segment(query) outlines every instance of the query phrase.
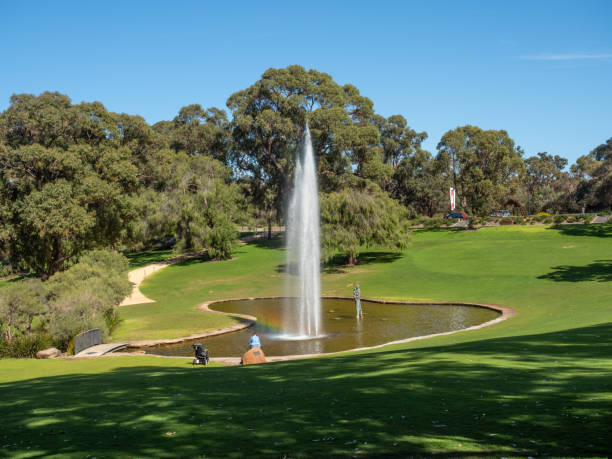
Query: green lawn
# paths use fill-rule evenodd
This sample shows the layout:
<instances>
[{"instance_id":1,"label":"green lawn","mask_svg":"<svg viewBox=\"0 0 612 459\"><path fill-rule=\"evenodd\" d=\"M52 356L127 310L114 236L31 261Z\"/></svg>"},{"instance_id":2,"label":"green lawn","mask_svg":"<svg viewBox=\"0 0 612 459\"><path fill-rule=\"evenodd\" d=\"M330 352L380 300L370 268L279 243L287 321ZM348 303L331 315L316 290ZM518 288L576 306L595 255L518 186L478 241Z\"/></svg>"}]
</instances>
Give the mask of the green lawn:
<instances>
[{"instance_id":1,"label":"green lawn","mask_svg":"<svg viewBox=\"0 0 612 459\"><path fill-rule=\"evenodd\" d=\"M510 455L605 456L612 450L612 303L612 225L603 226L531 227L495 227L467 233L448 230L414 232L410 246L401 257L379 251L363 254L365 263L353 268L333 267L323 277L324 293L350 295L354 281L359 283L364 297L487 302L511 306L518 312L514 318L492 327L355 354L243 368L191 367L187 359L137 358L109 358L90 361L0 361L0 456L147 456L288 456L441 454L451 456L482 455L506 456ZM164 269L150 278L141 290L159 302L121 310L134 323L151 313L155 316L140 331L182 333L191 319L206 327L209 319L192 307L206 299L280 294L282 282L283 251L265 243L240 246L235 260L217 263L189 262ZM128 320L122 330L123 337L138 331ZM166 323L184 315L191 317L182 324Z\"/></svg>"}]
</instances>

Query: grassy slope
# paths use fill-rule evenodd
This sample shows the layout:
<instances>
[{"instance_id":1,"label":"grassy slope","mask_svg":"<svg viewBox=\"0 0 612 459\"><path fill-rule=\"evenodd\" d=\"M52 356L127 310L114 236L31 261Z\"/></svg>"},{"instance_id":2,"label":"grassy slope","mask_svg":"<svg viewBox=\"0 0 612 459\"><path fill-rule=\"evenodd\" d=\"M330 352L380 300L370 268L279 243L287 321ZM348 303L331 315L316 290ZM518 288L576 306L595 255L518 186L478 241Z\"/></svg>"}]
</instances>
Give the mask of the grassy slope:
<instances>
[{"instance_id":1,"label":"grassy slope","mask_svg":"<svg viewBox=\"0 0 612 459\"><path fill-rule=\"evenodd\" d=\"M324 275L324 293L350 294L352 282L359 282L364 296L495 302L516 308L516 318L486 329L389 347L381 351L246 368L192 368L183 359L117 358L75 362L3 361L0 366L0 412L4 413L0 436L0 454L13 455L90 452L97 456L127 454L144 456L245 455L308 455L366 453L395 454L443 452L454 455L477 454L509 454L604 455L612 449L609 426L612 422L612 243L612 226L592 228L568 227L561 231L541 228L491 228L473 233L427 232L414 235L412 245L403 257L386 263L379 260L394 258L377 253L376 262ZM207 298L277 294L281 279L275 268L283 261L281 251L251 246L240 249L237 260L221 263L202 263L171 267L153 276L144 288L145 294L185 311Z\"/></svg>"}]
</instances>

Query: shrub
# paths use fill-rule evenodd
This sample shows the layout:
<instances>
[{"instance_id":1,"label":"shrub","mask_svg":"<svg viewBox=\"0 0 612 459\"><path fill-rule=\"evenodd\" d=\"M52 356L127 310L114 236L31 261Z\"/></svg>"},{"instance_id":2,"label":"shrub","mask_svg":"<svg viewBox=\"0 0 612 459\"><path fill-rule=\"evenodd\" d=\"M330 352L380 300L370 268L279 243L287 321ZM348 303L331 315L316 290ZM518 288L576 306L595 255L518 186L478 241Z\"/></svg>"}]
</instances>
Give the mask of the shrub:
<instances>
[{"instance_id":1,"label":"shrub","mask_svg":"<svg viewBox=\"0 0 612 459\"><path fill-rule=\"evenodd\" d=\"M105 331L105 321L103 315L108 306L102 297L94 292L89 290L74 290L65 292L60 296L51 302L49 306L49 315L47 325L47 329L60 349L65 350L69 342L78 334L93 328L99 328Z\"/></svg>"},{"instance_id":2,"label":"shrub","mask_svg":"<svg viewBox=\"0 0 612 459\"><path fill-rule=\"evenodd\" d=\"M32 334L30 335L17 335L10 340L0 339L0 358L31 358L35 357L37 352L51 346L51 340L49 336L41 334Z\"/></svg>"},{"instance_id":3,"label":"shrub","mask_svg":"<svg viewBox=\"0 0 612 459\"><path fill-rule=\"evenodd\" d=\"M519 217L515 217L514 222L515 224L520 225L524 225L526 222L525 218L518 216Z\"/></svg>"},{"instance_id":4,"label":"shrub","mask_svg":"<svg viewBox=\"0 0 612 459\"><path fill-rule=\"evenodd\" d=\"M29 280L14 282L0 290L0 330L4 331L5 339L11 340L13 332L16 331L24 335L29 335L35 319L46 313L47 309L46 307L44 291L42 282L38 279L27 279Z\"/></svg>"},{"instance_id":5,"label":"shrub","mask_svg":"<svg viewBox=\"0 0 612 459\"><path fill-rule=\"evenodd\" d=\"M513 222L512 218L508 217L504 217L499 221L500 225L512 225L513 223Z\"/></svg>"},{"instance_id":6,"label":"shrub","mask_svg":"<svg viewBox=\"0 0 612 459\"><path fill-rule=\"evenodd\" d=\"M234 241L238 236L234 225L226 218L221 218L210 232L208 244L208 253L211 258L222 260L231 258L234 246Z\"/></svg>"},{"instance_id":7,"label":"shrub","mask_svg":"<svg viewBox=\"0 0 612 459\"><path fill-rule=\"evenodd\" d=\"M125 319L120 318L119 312L116 308L112 308L106 310L103 315L107 329L109 334L112 334L119 326Z\"/></svg>"},{"instance_id":8,"label":"shrub","mask_svg":"<svg viewBox=\"0 0 612 459\"><path fill-rule=\"evenodd\" d=\"M546 224L551 224L553 222L553 218L551 217L545 217L543 221Z\"/></svg>"},{"instance_id":9,"label":"shrub","mask_svg":"<svg viewBox=\"0 0 612 459\"><path fill-rule=\"evenodd\" d=\"M442 218L431 218L425 220L424 225L427 228L438 228L446 224L454 224L456 220L450 220Z\"/></svg>"},{"instance_id":10,"label":"shrub","mask_svg":"<svg viewBox=\"0 0 612 459\"><path fill-rule=\"evenodd\" d=\"M31 351L30 339L35 344L33 322L45 330L59 349L66 350L75 335L92 328L100 328L104 332L112 333L122 321L114 308L132 289L127 276L128 262L122 255L112 251L97 250L83 255L78 263L63 272L56 273L44 283L37 279L16 282L0 290L0 329L3 335L5 353L12 355L24 355Z\"/></svg>"},{"instance_id":11,"label":"shrub","mask_svg":"<svg viewBox=\"0 0 612 459\"><path fill-rule=\"evenodd\" d=\"M553 220L555 224L559 224L564 222L566 218L565 216L561 215L556 215Z\"/></svg>"},{"instance_id":12,"label":"shrub","mask_svg":"<svg viewBox=\"0 0 612 459\"><path fill-rule=\"evenodd\" d=\"M567 220L568 223L574 223L578 222L582 220L582 216L576 215L572 215L568 217Z\"/></svg>"}]
</instances>

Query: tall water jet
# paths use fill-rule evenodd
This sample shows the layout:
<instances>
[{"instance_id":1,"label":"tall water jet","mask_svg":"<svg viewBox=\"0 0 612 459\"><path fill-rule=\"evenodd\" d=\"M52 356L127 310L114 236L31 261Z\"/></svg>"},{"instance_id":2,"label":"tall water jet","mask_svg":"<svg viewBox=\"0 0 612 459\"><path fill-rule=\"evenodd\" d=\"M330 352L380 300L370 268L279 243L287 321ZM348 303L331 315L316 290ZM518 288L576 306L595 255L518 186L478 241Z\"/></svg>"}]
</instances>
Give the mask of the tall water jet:
<instances>
[{"instance_id":1,"label":"tall water jet","mask_svg":"<svg viewBox=\"0 0 612 459\"><path fill-rule=\"evenodd\" d=\"M307 124L302 147L297 156L295 173L294 186L288 210L287 227L287 266L297 274L297 279L293 286L292 296L297 297L297 319L289 317L285 319L286 329L294 331L300 337L315 337L321 334L320 246L319 207L316 167L310 132Z\"/></svg>"}]
</instances>

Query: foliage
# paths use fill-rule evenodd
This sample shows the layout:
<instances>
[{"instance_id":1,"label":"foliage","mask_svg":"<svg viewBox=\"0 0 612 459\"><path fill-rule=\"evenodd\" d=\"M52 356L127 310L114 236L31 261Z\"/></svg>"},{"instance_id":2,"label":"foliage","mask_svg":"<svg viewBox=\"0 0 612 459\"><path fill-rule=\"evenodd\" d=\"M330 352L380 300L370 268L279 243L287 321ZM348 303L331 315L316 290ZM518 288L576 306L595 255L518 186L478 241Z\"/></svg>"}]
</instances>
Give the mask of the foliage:
<instances>
[{"instance_id":1,"label":"foliage","mask_svg":"<svg viewBox=\"0 0 612 459\"><path fill-rule=\"evenodd\" d=\"M82 255L80 262L65 271L57 273L43 283L38 278L15 282L0 290L0 329L6 342L10 343L15 339L23 340L47 332L55 344L65 350L71 339L77 334L91 328L100 328L111 333L120 322L115 308L131 290L131 285L127 278L128 261L116 252L97 250ZM37 331L33 329L33 323L37 323Z\"/></svg>"},{"instance_id":2,"label":"foliage","mask_svg":"<svg viewBox=\"0 0 612 459\"><path fill-rule=\"evenodd\" d=\"M294 168L295 155L301 143L306 123L310 126L314 151L317 157L320 182L323 191L333 191L351 181L355 176L380 182L388 179L392 173L391 168L384 164L382 149L379 144L378 128L375 123L372 101L360 94L357 88L349 84L340 87L328 74L294 65L281 69L269 68L254 85L230 95L227 104L234 116L231 125L233 142L232 151L232 161L241 173L240 179L246 183L253 202L265 212L269 227L273 217L280 214Z\"/></svg>"},{"instance_id":3,"label":"foliage","mask_svg":"<svg viewBox=\"0 0 612 459\"><path fill-rule=\"evenodd\" d=\"M486 214L492 208L497 208L517 189L518 181L518 176L523 170L522 151L516 145L505 130L483 130L474 126L466 125L447 132L443 136L438 145L438 160L444 164L445 173L457 191L461 206L471 214Z\"/></svg>"},{"instance_id":4,"label":"foliage","mask_svg":"<svg viewBox=\"0 0 612 459\"><path fill-rule=\"evenodd\" d=\"M48 335L37 333L39 334L23 335L14 336L11 340L0 336L0 359L5 358L34 358L38 351L48 348L52 343L51 339Z\"/></svg>"},{"instance_id":5,"label":"foliage","mask_svg":"<svg viewBox=\"0 0 612 459\"><path fill-rule=\"evenodd\" d=\"M528 211L528 215L536 210L540 211L544 209L557 211L563 208L563 196L573 192L566 187L570 186L568 176L564 169L567 164L567 160L556 155L551 155L545 152L540 152L535 156L525 159L525 168L523 182L527 193Z\"/></svg>"},{"instance_id":6,"label":"foliage","mask_svg":"<svg viewBox=\"0 0 612 459\"><path fill-rule=\"evenodd\" d=\"M107 331L111 336L124 321L120 316L118 311L115 307L111 309L108 309L104 311L103 315Z\"/></svg>"},{"instance_id":7,"label":"foliage","mask_svg":"<svg viewBox=\"0 0 612 459\"><path fill-rule=\"evenodd\" d=\"M211 257L221 259L230 258L233 248L233 242L237 236L234 223L238 216L238 186L229 183L230 170L218 161L205 156L189 156L184 153L177 153L161 162L152 183L158 191L149 190L134 201L140 217L129 230L132 239L143 242L163 238L172 237L176 242L175 251L196 251L207 249Z\"/></svg>"},{"instance_id":8,"label":"foliage","mask_svg":"<svg viewBox=\"0 0 612 459\"><path fill-rule=\"evenodd\" d=\"M5 145L0 144L0 213L4 224L0 234L0 243L10 251L11 260L32 270L44 279L64 268L83 251L89 248L109 245L117 242L123 227L130 218L126 195L135 190L138 182L137 172L131 150L122 143L118 119L99 103L72 105L67 97L57 94L45 93L38 97L24 95L11 97L12 104L0 117L0 130L6 141Z\"/></svg>"},{"instance_id":9,"label":"foliage","mask_svg":"<svg viewBox=\"0 0 612 459\"><path fill-rule=\"evenodd\" d=\"M578 182L578 188L576 194L576 200L587 205L592 208L599 210L607 209L612 201L612 137L605 143L600 145L594 149L587 155L578 158L577 163L571 169Z\"/></svg>"},{"instance_id":10,"label":"foliage","mask_svg":"<svg viewBox=\"0 0 612 459\"><path fill-rule=\"evenodd\" d=\"M29 279L23 281L15 282L0 290L0 331L3 335L5 340L10 341L15 332L27 336L31 334L34 319L42 314L46 312L45 303L45 295L42 283L39 279Z\"/></svg>"},{"instance_id":11,"label":"foliage","mask_svg":"<svg viewBox=\"0 0 612 459\"><path fill-rule=\"evenodd\" d=\"M320 201L321 213L322 243L325 259L330 259L337 250L347 255L349 265L355 264L362 247L390 247L398 250L406 247L406 237L402 224L406 213L399 204L374 185L360 190L353 190L347 189L337 192L326 194L321 194Z\"/></svg>"},{"instance_id":12,"label":"foliage","mask_svg":"<svg viewBox=\"0 0 612 459\"><path fill-rule=\"evenodd\" d=\"M131 251L146 248L173 248L176 252L206 249L213 258L228 259L234 250L235 225L267 225L270 238L273 226L283 226L284 198L289 194L295 156L308 121L316 154L320 189L324 194L362 189L375 182L385 194L400 202L412 219L423 215L434 217L448 210L448 187L456 188L458 207L473 216L485 216L511 198L533 211L548 210L552 213L608 210L612 199L612 138L591 150L566 171L567 160L551 153L540 152L523 160L524 153L505 130L487 130L468 125L447 131L440 140L435 156L421 147L428 133L412 129L401 114L386 118L375 113L373 103L351 84L338 84L329 74L297 66L269 69L250 86L231 95L227 101L229 112L196 104L181 107L174 118L150 126L142 117L110 112L99 102L73 103L69 97L56 92L12 95L9 107L0 114L0 262L15 272L32 273L43 280L73 265L87 249L107 247Z\"/></svg>"},{"instance_id":13,"label":"foliage","mask_svg":"<svg viewBox=\"0 0 612 459\"><path fill-rule=\"evenodd\" d=\"M224 163L228 160L229 124L225 111L213 107L205 110L198 104L193 104L181 108L172 122L160 122L152 127L169 139L170 146L177 152L184 152L190 155L208 155Z\"/></svg>"},{"instance_id":14,"label":"foliage","mask_svg":"<svg viewBox=\"0 0 612 459\"><path fill-rule=\"evenodd\" d=\"M434 159L430 153L420 149L413 154L403 158L397 167L393 176L394 184L392 195L408 208L413 209L414 213L431 217L438 212L442 212L447 209L448 191L451 181L443 174L444 164L438 159Z\"/></svg>"}]
</instances>

